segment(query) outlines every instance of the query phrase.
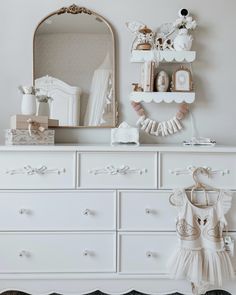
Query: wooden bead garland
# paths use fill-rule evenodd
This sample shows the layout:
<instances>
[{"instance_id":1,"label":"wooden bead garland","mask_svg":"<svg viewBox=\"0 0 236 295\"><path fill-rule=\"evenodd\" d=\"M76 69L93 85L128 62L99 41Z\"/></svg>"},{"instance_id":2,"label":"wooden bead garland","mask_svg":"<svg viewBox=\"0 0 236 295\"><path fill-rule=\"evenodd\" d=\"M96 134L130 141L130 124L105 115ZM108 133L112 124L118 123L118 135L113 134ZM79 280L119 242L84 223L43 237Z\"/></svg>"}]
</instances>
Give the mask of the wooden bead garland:
<instances>
[{"instance_id":1,"label":"wooden bead garland","mask_svg":"<svg viewBox=\"0 0 236 295\"><path fill-rule=\"evenodd\" d=\"M185 103L181 104L179 109L175 116L174 116L170 119L166 121L158 122L147 117L145 113L145 111L141 103L135 102L130 103L140 118L137 122L137 126L141 126L141 130L142 130L151 135L158 136L166 136L171 135L178 132L183 128L181 123L180 121L184 119L189 110L188 104Z\"/></svg>"}]
</instances>

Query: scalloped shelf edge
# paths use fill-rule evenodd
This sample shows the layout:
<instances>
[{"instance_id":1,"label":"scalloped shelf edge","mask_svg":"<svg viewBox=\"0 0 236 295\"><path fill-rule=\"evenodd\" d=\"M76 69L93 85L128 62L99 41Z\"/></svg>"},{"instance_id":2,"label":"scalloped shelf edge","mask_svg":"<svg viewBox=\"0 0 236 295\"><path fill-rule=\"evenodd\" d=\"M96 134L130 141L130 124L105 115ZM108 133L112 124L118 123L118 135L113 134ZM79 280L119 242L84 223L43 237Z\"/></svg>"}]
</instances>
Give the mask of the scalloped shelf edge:
<instances>
[{"instance_id":1,"label":"scalloped shelf edge","mask_svg":"<svg viewBox=\"0 0 236 295\"><path fill-rule=\"evenodd\" d=\"M184 102L189 104L194 102L195 100L195 92L132 92L130 95L130 100L136 102L141 102L150 103L152 102L159 103L163 102L168 103L176 102L177 103L182 103Z\"/></svg>"},{"instance_id":2,"label":"scalloped shelf edge","mask_svg":"<svg viewBox=\"0 0 236 295\"><path fill-rule=\"evenodd\" d=\"M167 50L163 51L153 50L146 51L138 50L133 50L131 56L131 62L136 63L134 62L139 63L148 61L152 60L156 60L160 62L190 62L188 63L195 61L196 57L196 51L177 51Z\"/></svg>"}]
</instances>

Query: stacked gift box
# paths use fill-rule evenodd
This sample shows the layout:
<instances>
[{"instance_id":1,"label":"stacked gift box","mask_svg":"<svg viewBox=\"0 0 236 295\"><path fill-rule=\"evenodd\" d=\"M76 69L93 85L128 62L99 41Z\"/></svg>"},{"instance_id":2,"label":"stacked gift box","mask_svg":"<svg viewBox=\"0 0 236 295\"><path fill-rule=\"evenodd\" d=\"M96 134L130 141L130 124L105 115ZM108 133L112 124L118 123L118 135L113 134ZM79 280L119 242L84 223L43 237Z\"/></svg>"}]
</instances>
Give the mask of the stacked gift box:
<instances>
[{"instance_id":1,"label":"stacked gift box","mask_svg":"<svg viewBox=\"0 0 236 295\"><path fill-rule=\"evenodd\" d=\"M46 116L41 116L19 115L15 115L11 117L10 125L10 129L5 130L5 141L6 145L50 145L55 143L55 130L50 129L59 126L59 120L50 119Z\"/></svg>"}]
</instances>

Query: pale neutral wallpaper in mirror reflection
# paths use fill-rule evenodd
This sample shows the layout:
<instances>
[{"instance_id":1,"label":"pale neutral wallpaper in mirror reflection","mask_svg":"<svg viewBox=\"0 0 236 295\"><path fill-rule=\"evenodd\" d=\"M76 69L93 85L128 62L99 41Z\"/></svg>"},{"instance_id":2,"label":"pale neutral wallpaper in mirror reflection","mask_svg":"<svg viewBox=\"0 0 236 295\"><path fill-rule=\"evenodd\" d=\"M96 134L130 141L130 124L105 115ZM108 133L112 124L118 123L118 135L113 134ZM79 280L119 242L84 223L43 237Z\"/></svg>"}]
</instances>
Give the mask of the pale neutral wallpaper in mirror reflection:
<instances>
[{"instance_id":1,"label":"pale neutral wallpaper in mirror reflection","mask_svg":"<svg viewBox=\"0 0 236 295\"><path fill-rule=\"evenodd\" d=\"M84 117L86 110L92 80L94 72L102 63L109 51L111 55L112 42L109 34L94 34L66 33L62 34L41 34L37 36L35 41L37 49L35 59L36 62L35 67L35 79L39 78L45 75L46 72L49 75L65 82L72 86L81 87L82 90L80 116L80 125L83 125ZM61 56L64 58L59 58L55 54L55 48L59 48L65 53ZM87 54L90 58L84 58Z\"/></svg>"}]
</instances>

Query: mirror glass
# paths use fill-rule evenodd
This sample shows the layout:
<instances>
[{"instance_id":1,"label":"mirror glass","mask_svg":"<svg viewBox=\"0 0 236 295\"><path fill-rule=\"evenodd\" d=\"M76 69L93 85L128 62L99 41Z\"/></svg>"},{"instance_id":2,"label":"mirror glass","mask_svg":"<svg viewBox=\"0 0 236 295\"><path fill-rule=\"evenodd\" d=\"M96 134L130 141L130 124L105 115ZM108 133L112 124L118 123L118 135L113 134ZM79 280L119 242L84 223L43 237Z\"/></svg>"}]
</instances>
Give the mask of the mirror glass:
<instances>
[{"instance_id":1,"label":"mirror glass","mask_svg":"<svg viewBox=\"0 0 236 295\"><path fill-rule=\"evenodd\" d=\"M59 126L66 127L114 127L116 123L115 79L115 53L114 34L110 25L103 17L89 10L73 5L73 6L56 11L42 21L38 26L35 32L34 39L34 71L33 75L35 86L38 90L38 95L46 95L52 98L49 102L50 112L50 118L59 120Z\"/></svg>"}]
</instances>

